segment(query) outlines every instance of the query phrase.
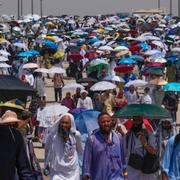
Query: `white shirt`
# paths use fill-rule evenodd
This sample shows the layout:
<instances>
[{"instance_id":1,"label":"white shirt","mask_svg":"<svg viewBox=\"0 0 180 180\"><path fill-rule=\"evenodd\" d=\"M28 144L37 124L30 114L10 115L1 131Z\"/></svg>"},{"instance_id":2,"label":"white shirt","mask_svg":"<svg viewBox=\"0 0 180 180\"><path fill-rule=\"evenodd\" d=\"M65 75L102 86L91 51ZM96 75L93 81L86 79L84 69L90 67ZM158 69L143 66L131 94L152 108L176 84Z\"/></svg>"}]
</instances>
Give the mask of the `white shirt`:
<instances>
[{"instance_id":1,"label":"white shirt","mask_svg":"<svg viewBox=\"0 0 180 180\"><path fill-rule=\"evenodd\" d=\"M141 103L144 104L152 104L152 100L149 94L144 94L141 99Z\"/></svg>"},{"instance_id":2,"label":"white shirt","mask_svg":"<svg viewBox=\"0 0 180 180\"><path fill-rule=\"evenodd\" d=\"M134 93L130 93L129 90L126 94L126 98L128 102L128 104L138 104L139 99L138 98L137 94L134 90Z\"/></svg>"},{"instance_id":3,"label":"white shirt","mask_svg":"<svg viewBox=\"0 0 180 180\"><path fill-rule=\"evenodd\" d=\"M80 98L78 99L77 108L84 108L89 109L93 109L93 105L92 101L90 97L86 97L85 99Z\"/></svg>"}]
</instances>

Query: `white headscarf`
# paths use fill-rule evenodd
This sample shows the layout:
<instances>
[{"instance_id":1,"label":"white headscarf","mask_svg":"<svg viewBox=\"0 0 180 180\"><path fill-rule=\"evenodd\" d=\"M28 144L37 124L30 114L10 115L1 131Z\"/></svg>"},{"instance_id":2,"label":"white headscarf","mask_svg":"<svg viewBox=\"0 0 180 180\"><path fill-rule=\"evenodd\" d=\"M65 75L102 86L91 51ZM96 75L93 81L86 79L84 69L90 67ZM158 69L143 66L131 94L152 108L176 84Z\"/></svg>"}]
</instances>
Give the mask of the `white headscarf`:
<instances>
[{"instance_id":1,"label":"white headscarf","mask_svg":"<svg viewBox=\"0 0 180 180\"><path fill-rule=\"evenodd\" d=\"M77 146L81 146L80 135L80 134L76 129L74 119L72 115L68 113L64 113L66 114L61 115L59 121L55 123L51 129L45 145L45 156L46 162L45 160L45 165L48 165L50 162L50 169L54 169L52 170L60 173L58 174L63 180L65 176L69 180L73 179L77 179L76 178L79 172L78 159L78 151ZM60 136L58 131L60 122L64 116L69 116L71 120L71 127L69 137L72 143L70 146L69 144L64 142L63 138Z\"/></svg>"}]
</instances>

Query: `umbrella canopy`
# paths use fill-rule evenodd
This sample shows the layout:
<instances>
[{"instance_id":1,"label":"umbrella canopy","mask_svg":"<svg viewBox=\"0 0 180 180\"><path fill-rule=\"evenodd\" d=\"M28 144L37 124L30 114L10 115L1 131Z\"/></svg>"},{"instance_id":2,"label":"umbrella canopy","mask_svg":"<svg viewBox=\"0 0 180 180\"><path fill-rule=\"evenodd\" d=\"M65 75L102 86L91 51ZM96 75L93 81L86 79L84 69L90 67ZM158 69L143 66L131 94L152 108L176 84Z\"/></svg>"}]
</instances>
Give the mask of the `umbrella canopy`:
<instances>
[{"instance_id":1,"label":"umbrella canopy","mask_svg":"<svg viewBox=\"0 0 180 180\"><path fill-rule=\"evenodd\" d=\"M148 84L146 81L142 80L138 80L140 79L136 80L130 81L126 84L125 83L125 87L128 87L132 85L136 87L142 87Z\"/></svg>"},{"instance_id":2,"label":"umbrella canopy","mask_svg":"<svg viewBox=\"0 0 180 180\"><path fill-rule=\"evenodd\" d=\"M84 58L78 53L72 53L74 54L70 54L66 57L69 59L76 60L80 60Z\"/></svg>"},{"instance_id":3,"label":"umbrella canopy","mask_svg":"<svg viewBox=\"0 0 180 180\"><path fill-rule=\"evenodd\" d=\"M163 89L166 91L172 91L176 92L180 91L180 83L176 82L172 82L165 84L163 87Z\"/></svg>"},{"instance_id":4,"label":"umbrella canopy","mask_svg":"<svg viewBox=\"0 0 180 180\"><path fill-rule=\"evenodd\" d=\"M60 58L64 56L64 51L58 51L52 56L56 59Z\"/></svg>"},{"instance_id":5,"label":"umbrella canopy","mask_svg":"<svg viewBox=\"0 0 180 180\"><path fill-rule=\"evenodd\" d=\"M98 82L98 80L94 78L88 77L87 78L83 78L78 80L77 82L80 83L95 82L94 83Z\"/></svg>"},{"instance_id":6,"label":"umbrella canopy","mask_svg":"<svg viewBox=\"0 0 180 180\"><path fill-rule=\"evenodd\" d=\"M27 44L21 43L17 43L19 42L13 44L13 45L19 48L27 50L28 49L26 45Z\"/></svg>"},{"instance_id":7,"label":"umbrella canopy","mask_svg":"<svg viewBox=\"0 0 180 180\"><path fill-rule=\"evenodd\" d=\"M11 56L12 55L8 52L4 50L0 50L0 55L4 56L5 57Z\"/></svg>"},{"instance_id":8,"label":"umbrella canopy","mask_svg":"<svg viewBox=\"0 0 180 180\"><path fill-rule=\"evenodd\" d=\"M18 98L19 99L24 99L26 96L34 94L35 91L34 90L28 83L25 83L23 82L17 78L13 76L9 76L5 75L4 76L0 76L0 101L6 101Z\"/></svg>"},{"instance_id":9,"label":"umbrella canopy","mask_svg":"<svg viewBox=\"0 0 180 180\"><path fill-rule=\"evenodd\" d=\"M42 43L46 48L48 48L52 49L57 50L58 47L56 43L52 41L48 40L43 40Z\"/></svg>"},{"instance_id":10,"label":"umbrella canopy","mask_svg":"<svg viewBox=\"0 0 180 180\"><path fill-rule=\"evenodd\" d=\"M0 56L0 62L4 62L9 61L9 59L3 56Z\"/></svg>"},{"instance_id":11,"label":"umbrella canopy","mask_svg":"<svg viewBox=\"0 0 180 180\"><path fill-rule=\"evenodd\" d=\"M102 91L111 90L116 88L116 85L110 82L105 81L101 81L96 83L89 89L92 91Z\"/></svg>"},{"instance_id":12,"label":"umbrella canopy","mask_svg":"<svg viewBox=\"0 0 180 180\"><path fill-rule=\"evenodd\" d=\"M80 84L76 83L69 83L65 85L62 89L63 91L68 90L76 90L77 88L84 89L84 88L85 87Z\"/></svg>"},{"instance_id":13,"label":"umbrella canopy","mask_svg":"<svg viewBox=\"0 0 180 180\"><path fill-rule=\"evenodd\" d=\"M152 67L148 68L145 68L143 72L143 73L145 76L152 75L162 76L163 74L163 69L159 67Z\"/></svg>"},{"instance_id":14,"label":"umbrella canopy","mask_svg":"<svg viewBox=\"0 0 180 180\"><path fill-rule=\"evenodd\" d=\"M109 81L122 82L124 83L125 82L124 79L119 76L113 75L110 75L106 76L103 80Z\"/></svg>"},{"instance_id":15,"label":"umbrella canopy","mask_svg":"<svg viewBox=\"0 0 180 180\"><path fill-rule=\"evenodd\" d=\"M52 73L63 74L65 73L65 70L63 68L59 67L53 67L49 69L48 73Z\"/></svg>"},{"instance_id":16,"label":"umbrella canopy","mask_svg":"<svg viewBox=\"0 0 180 180\"><path fill-rule=\"evenodd\" d=\"M77 129L79 130L81 134L87 133L85 134L87 134L98 128L99 128L97 121L98 115L101 113L98 111L92 110L88 110L86 111L81 112L75 117L75 121Z\"/></svg>"},{"instance_id":17,"label":"umbrella canopy","mask_svg":"<svg viewBox=\"0 0 180 180\"><path fill-rule=\"evenodd\" d=\"M39 65L35 63L27 63L23 65L23 69L28 69L39 68Z\"/></svg>"},{"instance_id":18,"label":"umbrella canopy","mask_svg":"<svg viewBox=\"0 0 180 180\"><path fill-rule=\"evenodd\" d=\"M132 65L126 64L122 65L117 65L114 70L116 71L114 72L121 73L127 73L133 71L134 65L130 64Z\"/></svg>"},{"instance_id":19,"label":"umbrella canopy","mask_svg":"<svg viewBox=\"0 0 180 180\"><path fill-rule=\"evenodd\" d=\"M123 64L136 64L136 61L129 57L125 57L127 58L121 58L117 63L118 65Z\"/></svg>"},{"instance_id":20,"label":"umbrella canopy","mask_svg":"<svg viewBox=\"0 0 180 180\"><path fill-rule=\"evenodd\" d=\"M106 51L113 51L113 48L109 46L105 45L107 46L102 46L98 48L99 50Z\"/></svg>"},{"instance_id":21,"label":"umbrella canopy","mask_svg":"<svg viewBox=\"0 0 180 180\"><path fill-rule=\"evenodd\" d=\"M0 63L0 68L10 68L12 66L7 64L5 64L7 63Z\"/></svg>"},{"instance_id":22,"label":"umbrella canopy","mask_svg":"<svg viewBox=\"0 0 180 180\"><path fill-rule=\"evenodd\" d=\"M49 70L45 68L39 68L34 71L34 72L47 73L49 73Z\"/></svg>"},{"instance_id":23,"label":"umbrella canopy","mask_svg":"<svg viewBox=\"0 0 180 180\"><path fill-rule=\"evenodd\" d=\"M154 79L148 82L150 83L148 84L159 85L161 86L167 84L168 82L162 79Z\"/></svg>"},{"instance_id":24,"label":"umbrella canopy","mask_svg":"<svg viewBox=\"0 0 180 180\"><path fill-rule=\"evenodd\" d=\"M12 109L17 109L22 111L25 110L24 107L23 107L20 105L14 104L16 103L11 102L7 101L9 102L1 103L0 102L0 107L4 107Z\"/></svg>"},{"instance_id":25,"label":"umbrella canopy","mask_svg":"<svg viewBox=\"0 0 180 180\"><path fill-rule=\"evenodd\" d=\"M153 104L132 104L125 107L124 107L118 111L114 114L114 117L119 118L131 118L140 116L141 117L145 117L149 119L158 119L170 117L170 114L167 112L168 111L160 106Z\"/></svg>"},{"instance_id":26,"label":"umbrella canopy","mask_svg":"<svg viewBox=\"0 0 180 180\"><path fill-rule=\"evenodd\" d=\"M115 47L113 51L117 52L126 50L129 51L129 49L125 46L119 46Z\"/></svg>"}]
</instances>

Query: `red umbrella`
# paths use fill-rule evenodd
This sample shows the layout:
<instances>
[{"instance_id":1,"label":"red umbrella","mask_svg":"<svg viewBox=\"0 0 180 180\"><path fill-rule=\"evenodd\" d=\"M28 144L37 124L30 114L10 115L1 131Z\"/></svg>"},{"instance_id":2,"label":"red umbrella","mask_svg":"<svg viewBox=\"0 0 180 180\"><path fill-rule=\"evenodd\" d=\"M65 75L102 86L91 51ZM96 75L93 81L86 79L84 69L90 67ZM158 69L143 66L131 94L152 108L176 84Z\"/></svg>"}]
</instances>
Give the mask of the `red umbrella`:
<instances>
[{"instance_id":1,"label":"red umbrella","mask_svg":"<svg viewBox=\"0 0 180 180\"><path fill-rule=\"evenodd\" d=\"M70 59L76 60L80 60L84 58L80 55L81 54L75 53L73 54L69 54L68 57Z\"/></svg>"},{"instance_id":2,"label":"red umbrella","mask_svg":"<svg viewBox=\"0 0 180 180\"><path fill-rule=\"evenodd\" d=\"M163 67L163 64L159 62L151 62L147 64L146 63L145 67Z\"/></svg>"},{"instance_id":3,"label":"red umbrella","mask_svg":"<svg viewBox=\"0 0 180 180\"><path fill-rule=\"evenodd\" d=\"M127 64L124 64L116 66L114 70L116 71L114 72L123 73L127 73L132 71L134 67L135 66Z\"/></svg>"},{"instance_id":4,"label":"red umbrella","mask_svg":"<svg viewBox=\"0 0 180 180\"><path fill-rule=\"evenodd\" d=\"M128 49L133 53L139 52L142 48L141 46L135 45L133 46L132 46Z\"/></svg>"},{"instance_id":5,"label":"red umbrella","mask_svg":"<svg viewBox=\"0 0 180 180\"><path fill-rule=\"evenodd\" d=\"M90 51L86 53L85 57L91 60L94 59L96 59L98 56L97 52L93 51Z\"/></svg>"},{"instance_id":6,"label":"red umbrella","mask_svg":"<svg viewBox=\"0 0 180 180\"><path fill-rule=\"evenodd\" d=\"M153 132L154 130L149 121L147 120L149 119L145 119L144 118L143 123L148 131ZM126 121L122 124L126 127L127 131L128 130L132 128L133 124L134 123L132 119L130 119Z\"/></svg>"},{"instance_id":7,"label":"red umbrella","mask_svg":"<svg viewBox=\"0 0 180 180\"><path fill-rule=\"evenodd\" d=\"M134 34L138 34L138 31L135 29L129 29L131 30L127 33Z\"/></svg>"}]
</instances>

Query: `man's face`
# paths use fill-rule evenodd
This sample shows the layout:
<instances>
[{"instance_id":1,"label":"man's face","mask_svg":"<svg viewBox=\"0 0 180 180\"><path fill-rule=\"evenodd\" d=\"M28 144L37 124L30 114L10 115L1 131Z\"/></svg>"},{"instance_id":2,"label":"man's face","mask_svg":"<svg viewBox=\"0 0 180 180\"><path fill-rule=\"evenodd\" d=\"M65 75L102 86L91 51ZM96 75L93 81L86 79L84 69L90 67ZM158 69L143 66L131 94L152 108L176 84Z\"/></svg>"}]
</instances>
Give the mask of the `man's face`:
<instances>
[{"instance_id":1,"label":"man's face","mask_svg":"<svg viewBox=\"0 0 180 180\"><path fill-rule=\"evenodd\" d=\"M71 125L71 120L69 116L65 116L61 118L63 119L60 120L60 127L65 131L70 131Z\"/></svg>"},{"instance_id":2,"label":"man's face","mask_svg":"<svg viewBox=\"0 0 180 180\"><path fill-rule=\"evenodd\" d=\"M105 134L109 134L111 130L112 124L112 120L110 116L108 115L105 115L101 116L98 122L99 124L100 130Z\"/></svg>"},{"instance_id":3,"label":"man's face","mask_svg":"<svg viewBox=\"0 0 180 180\"><path fill-rule=\"evenodd\" d=\"M81 94L81 95L84 100L87 96L87 92L86 94L85 92Z\"/></svg>"}]
</instances>

